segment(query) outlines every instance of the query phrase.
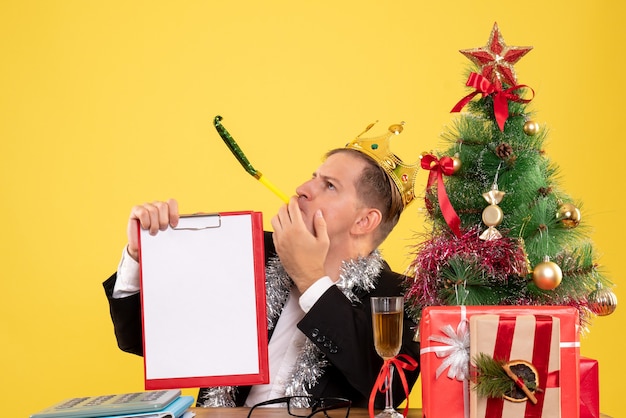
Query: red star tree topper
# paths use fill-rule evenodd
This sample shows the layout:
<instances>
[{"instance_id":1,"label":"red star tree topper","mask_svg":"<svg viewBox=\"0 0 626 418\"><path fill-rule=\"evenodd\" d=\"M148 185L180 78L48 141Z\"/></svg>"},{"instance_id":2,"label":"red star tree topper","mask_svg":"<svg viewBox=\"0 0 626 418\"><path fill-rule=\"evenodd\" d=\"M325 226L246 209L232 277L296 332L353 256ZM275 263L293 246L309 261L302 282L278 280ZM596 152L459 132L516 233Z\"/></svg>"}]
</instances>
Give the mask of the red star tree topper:
<instances>
[{"instance_id":1,"label":"red star tree topper","mask_svg":"<svg viewBox=\"0 0 626 418\"><path fill-rule=\"evenodd\" d=\"M499 86L503 83L513 86L517 84L516 76L513 65L532 49L532 47L515 47L506 45L496 23L495 22L488 42L484 47L471 49L459 50L465 56L480 67L482 76L486 77L490 82Z\"/></svg>"}]
</instances>

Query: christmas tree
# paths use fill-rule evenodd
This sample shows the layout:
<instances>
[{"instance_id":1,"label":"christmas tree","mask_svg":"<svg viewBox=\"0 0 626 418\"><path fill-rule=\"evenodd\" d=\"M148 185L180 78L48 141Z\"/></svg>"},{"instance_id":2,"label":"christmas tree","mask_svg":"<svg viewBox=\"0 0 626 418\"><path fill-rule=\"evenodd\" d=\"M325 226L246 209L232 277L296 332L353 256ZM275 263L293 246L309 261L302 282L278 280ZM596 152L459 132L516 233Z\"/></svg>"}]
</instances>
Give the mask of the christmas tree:
<instances>
[{"instance_id":1,"label":"christmas tree","mask_svg":"<svg viewBox=\"0 0 626 418\"><path fill-rule=\"evenodd\" d=\"M518 83L513 65L533 48L507 46L495 23L488 42L484 47L459 51L474 63L466 85L474 90L453 107L452 112L460 112L441 138L449 148L440 154L424 153L421 158L421 166L429 172L425 200L430 231L424 235L414 249L414 256L408 271L406 298L408 307L415 320L419 321L423 307L435 305L550 305L573 306L579 310L581 324L585 329L593 315L611 314L618 303L610 288L611 284L597 263L597 254L580 211L581 203L573 200L559 185L557 165L550 161L542 147L548 135L548 130L534 121L528 106L534 95L532 88Z\"/></svg>"}]
</instances>

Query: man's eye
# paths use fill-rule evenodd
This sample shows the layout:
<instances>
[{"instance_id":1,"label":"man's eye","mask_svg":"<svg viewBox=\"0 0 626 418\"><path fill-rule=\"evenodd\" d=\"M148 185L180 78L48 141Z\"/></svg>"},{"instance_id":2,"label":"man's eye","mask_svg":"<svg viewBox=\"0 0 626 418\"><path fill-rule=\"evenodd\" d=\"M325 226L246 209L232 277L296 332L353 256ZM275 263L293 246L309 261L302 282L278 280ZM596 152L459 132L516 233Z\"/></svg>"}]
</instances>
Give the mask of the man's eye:
<instances>
[{"instance_id":1,"label":"man's eye","mask_svg":"<svg viewBox=\"0 0 626 418\"><path fill-rule=\"evenodd\" d=\"M330 182L327 182L327 188L331 190L334 190L335 188L334 184Z\"/></svg>"}]
</instances>

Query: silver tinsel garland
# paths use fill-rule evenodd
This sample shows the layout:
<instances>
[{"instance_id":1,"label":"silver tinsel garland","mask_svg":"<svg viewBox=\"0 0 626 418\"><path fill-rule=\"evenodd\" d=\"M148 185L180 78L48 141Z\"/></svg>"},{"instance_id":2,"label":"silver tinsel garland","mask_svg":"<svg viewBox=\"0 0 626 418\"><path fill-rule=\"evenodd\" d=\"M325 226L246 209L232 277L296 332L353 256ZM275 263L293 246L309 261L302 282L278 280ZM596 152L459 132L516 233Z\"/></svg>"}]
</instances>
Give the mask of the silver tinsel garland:
<instances>
[{"instance_id":1,"label":"silver tinsel garland","mask_svg":"<svg viewBox=\"0 0 626 418\"><path fill-rule=\"evenodd\" d=\"M358 302L355 292L360 290L368 292L375 287L378 275L384 266L380 253L377 249L369 256L343 262L339 279L336 285L351 302ZM286 396L308 396L310 389L314 387L328 363L324 355L314 343L307 339L301 349L286 387ZM268 326L269 331L273 329L289 296L293 282L284 269L278 258L274 257L268 263L266 270L266 303ZM230 386L208 388L200 401L203 407L233 407L236 387ZM301 407L306 407L309 405L297 405Z\"/></svg>"}]
</instances>

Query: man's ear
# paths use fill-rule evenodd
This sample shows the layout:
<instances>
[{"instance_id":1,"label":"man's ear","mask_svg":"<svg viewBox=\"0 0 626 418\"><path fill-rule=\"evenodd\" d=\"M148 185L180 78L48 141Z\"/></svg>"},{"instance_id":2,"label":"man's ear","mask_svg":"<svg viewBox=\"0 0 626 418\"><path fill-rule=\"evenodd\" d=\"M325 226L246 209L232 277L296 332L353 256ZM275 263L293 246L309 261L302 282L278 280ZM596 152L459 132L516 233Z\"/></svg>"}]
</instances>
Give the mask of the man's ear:
<instances>
[{"instance_id":1,"label":"man's ear","mask_svg":"<svg viewBox=\"0 0 626 418\"><path fill-rule=\"evenodd\" d=\"M382 215L379 209L372 208L368 208L363 210L363 212L357 220L353 226L353 230L352 232L358 235L363 235L371 233L375 231L382 221Z\"/></svg>"}]
</instances>

